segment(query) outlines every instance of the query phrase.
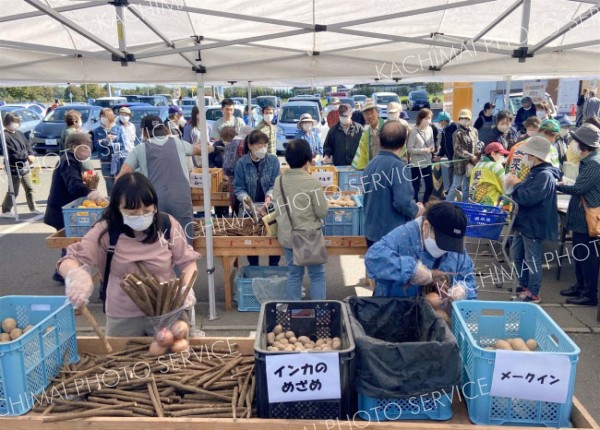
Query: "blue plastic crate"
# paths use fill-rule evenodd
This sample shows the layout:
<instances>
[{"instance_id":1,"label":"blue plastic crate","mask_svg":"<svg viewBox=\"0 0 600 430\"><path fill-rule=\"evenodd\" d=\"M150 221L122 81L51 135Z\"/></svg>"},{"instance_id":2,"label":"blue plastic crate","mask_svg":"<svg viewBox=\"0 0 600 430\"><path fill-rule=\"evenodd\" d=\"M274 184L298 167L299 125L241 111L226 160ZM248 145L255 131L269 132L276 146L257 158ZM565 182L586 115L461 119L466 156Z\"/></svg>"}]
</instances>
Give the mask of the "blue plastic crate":
<instances>
[{"instance_id":1,"label":"blue plastic crate","mask_svg":"<svg viewBox=\"0 0 600 430\"><path fill-rule=\"evenodd\" d=\"M361 232L360 226L361 222L362 205L356 196L351 196L357 205L354 207L334 208L330 208L324 220L323 233L326 236L359 236Z\"/></svg>"},{"instance_id":2,"label":"blue plastic crate","mask_svg":"<svg viewBox=\"0 0 600 430\"><path fill-rule=\"evenodd\" d=\"M355 169L351 166L337 166L338 174L338 185L341 191L365 192L361 181L361 176L363 176L363 171L359 171Z\"/></svg>"},{"instance_id":3,"label":"blue plastic crate","mask_svg":"<svg viewBox=\"0 0 600 430\"><path fill-rule=\"evenodd\" d=\"M266 278L274 276L287 276L287 267L283 266L243 266L238 272L235 279L237 290L238 311L256 312L260 311L261 305L260 301L255 297L252 284L254 278Z\"/></svg>"},{"instance_id":4,"label":"blue plastic crate","mask_svg":"<svg viewBox=\"0 0 600 430\"><path fill-rule=\"evenodd\" d=\"M472 301L453 302L453 331L457 339L463 365L463 383L465 387L464 397L471 421L477 424L561 427L571 427L572 398L574 390L577 363L580 350L576 345L540 306L531 303ZM494 345L496 340L517 337L536 340L540 351L559 353L568 356L571 364L569 393L565 404L485 395L467 392L477 390L474 384L466 383L481 380L491 386L496 352L483 348Z\"/></svg>"},{"instance_id":5,"label":"blue plastic crate","mask_svg":"<svg viewBox=\"0 0 600 430\"><path fill-rule=\"evenodd\" d=\"M447 420L452 418L452 400L443 394L439 397L436 394L435 398L429 394L399 399L378 399L362 395L358 393L358 414L361 419L371 422L405 420Z\"/></svg>"},{"instance_id":6,"label":"blue plastic crate","mask_svg":"<svg viewBox=\"0 0 600 430\"><path fill-rule=\"evenodd\" d=\"M465 213L467 217L467 226L466 237L483 238L494 240L498 240L501 234L507 218L508 214L498 207L470 203L454 202L452 203L461 208Z\"/></svg>"},{"instance_id":7,"label":"blue plastic crate","mask_svg":"<svg viewBox=\"0 0 600 430\"><path fill-rule=\"evenodd\" d=\"M360 195L356 195L356 199L357 199L360 205L359 224L359 236L365 236L365 222L366 220L365 216L364 199L364 195L362 194L358 194Z\"/></svg>"},{"instance_id":8,"label":"blue plastic crate","mask_svg":"<svg viewBox=\"0 0 600 430\"><path fill-rule=\"evenodd\" d=\"M0 416L16 416L24 414L30 410L36 402L36 397L50 384L50 380L58 376L64 360L68 365L78 361L75 319L73 309L64 296L0 296L0 320L10 317L15 319L19 328L34 324L34 328L13 341L0 344Z\"/></svg>"},{"instance_id":9,"label":"blue plastic crate","mask_svg":"<svg viewBox=\"0 0 600 430\"><path fill-rule=\"evenodd\" d=\"M100 220L105 209L106 208L77 208L87 199L83 197L76 200L62 207L63 216L65 227L65 233L66 237L83 237L93 226L96 222Z\"/></svg>"}]
</instances>

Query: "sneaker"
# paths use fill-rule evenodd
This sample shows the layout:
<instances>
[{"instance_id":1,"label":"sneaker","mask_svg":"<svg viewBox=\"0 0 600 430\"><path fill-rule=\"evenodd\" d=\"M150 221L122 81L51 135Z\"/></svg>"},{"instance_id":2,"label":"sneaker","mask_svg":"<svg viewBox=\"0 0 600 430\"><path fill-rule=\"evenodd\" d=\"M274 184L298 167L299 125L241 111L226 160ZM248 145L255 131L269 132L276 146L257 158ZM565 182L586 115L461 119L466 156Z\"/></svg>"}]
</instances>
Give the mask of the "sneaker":
<instances>
[{"instance_id":1,"label":"sneaker","mask_svg":"<svg viewBox=\"0 0 600 430\"><path fill-rule=\"evenodd\" d=\"M525 287L519 286L516 289L516 293L521 293L525 291L527 291L527 289Z\"/></svg>"},{"instance_id":2,"label":"sneaker","mask_svg":"<svg viewBox=\"0 0 600 430\"><path fill-rule=\"evenodd\" d=\"M527 294L524 298L520 299L524 302L533 303L537 303L535 304L541 303L541 297L538 295L533 295L529 292L527 292Z\"/></svg>"},{"instance_id":3,"label":"sneaker","mask_svg":"<svg viewBox=\"0 0 600 430\"><path fill-rule=\"evenodd\" d=\"M55 272L52 277L52 279L56 282L64 284L65 280L64 277L57 272Z\"/></svg>"},{"instance_id":4,"label":"sneaker","mask_svg":"<svg viewBox=\"0 0 600 430\"><path fill-rule=\"evenodd\" d=\"M15 218L13 213L11 212L2 212L4 213L0 213L0 218L10 219L14 219Z\"/></svg>"},{"instance_id":5,"label":"sneaker","mask_svg":"<svg viewBox=\"0 0 600 430\"><path fill-rule=\"evenodd\" d=\"M37 208L36 208L31 211L31 213L32 213L36 215L44 214L45 212Z\"/></svg>"},{"instance_id":6,"label":"sneaker","mask_svg":"<svg viewBox=\"0 0 600 430\"><path fill-rule=\"evenodd\" d=\"M525 288L523 288L521 292L518 294L518 298L521 300L525 298L525 297L529 295L529 291Z\"/></svg>"}]
</instances>

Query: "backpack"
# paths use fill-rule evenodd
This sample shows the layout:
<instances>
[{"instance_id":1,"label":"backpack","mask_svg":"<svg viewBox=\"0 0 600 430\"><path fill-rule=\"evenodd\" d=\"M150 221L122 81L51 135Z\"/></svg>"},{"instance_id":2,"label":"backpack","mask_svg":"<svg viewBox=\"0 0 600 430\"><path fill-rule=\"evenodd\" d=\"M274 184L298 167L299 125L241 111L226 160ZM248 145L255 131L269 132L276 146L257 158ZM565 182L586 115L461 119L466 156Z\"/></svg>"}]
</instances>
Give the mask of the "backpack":
<instances>
[{"instance_id":1,"label":"backpack","mask_svg":"<svg viewBox=\"0 0 600 430\"><path fill-rule=\"evenodd\" d=\"M103 304L103 312L106 313L106 304L108 280L111 268L112 260L116 249L116 245L122 232L114 227L108 229L109 243L102 285L100 289L100 298ZM159 212L159 216L161 223L161 227L160 232L164 232L164 237L168 242L170 239L170 235L171 223L169 215L163 212Z\"/></svg>"}]
</instances>

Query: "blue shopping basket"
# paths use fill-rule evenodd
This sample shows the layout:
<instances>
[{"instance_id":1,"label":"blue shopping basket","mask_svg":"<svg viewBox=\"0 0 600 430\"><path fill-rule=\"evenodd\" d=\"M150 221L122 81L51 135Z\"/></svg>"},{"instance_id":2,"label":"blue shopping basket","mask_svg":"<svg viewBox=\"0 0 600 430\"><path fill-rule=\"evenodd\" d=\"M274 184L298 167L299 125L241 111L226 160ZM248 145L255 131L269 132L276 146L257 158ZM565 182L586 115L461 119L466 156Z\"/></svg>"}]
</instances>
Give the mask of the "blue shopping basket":
<instances>
[{"instance_id":1,"label":"blue shopping basket","mask_svg":"<svg viewBox=\"0 0 600 430\"><path fill-rule=\"evenodd\" d=\"M466 237L481 238L493 240L498 240L508 217L508 213L497 207L471 203L452 202L463 210L467 217L467 224Z\"/></svg>"}]
</instances>

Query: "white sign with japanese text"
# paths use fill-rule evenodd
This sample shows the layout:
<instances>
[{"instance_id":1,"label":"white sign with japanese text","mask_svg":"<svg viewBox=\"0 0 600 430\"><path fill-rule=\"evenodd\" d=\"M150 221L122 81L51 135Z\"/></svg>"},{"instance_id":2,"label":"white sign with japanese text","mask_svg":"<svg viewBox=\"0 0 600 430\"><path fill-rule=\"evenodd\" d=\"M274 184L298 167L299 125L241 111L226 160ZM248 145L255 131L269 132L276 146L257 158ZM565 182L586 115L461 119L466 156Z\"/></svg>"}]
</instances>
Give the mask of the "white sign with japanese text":
<instances>
[{"instance_id":1,"label":"white sign with japanese text","mask_svg":"<svg viewBox=\"0 0 600 430\"><path fill-rule=\"evenodd\" d=\"M525 352L496 350L496 355L492 382L490 391L490 395L495 396L514 398L529 400L562 403L566 403L570 384L571 363L568 356L550 353L538 352Z\"/></svg>"},{"instance_id":2,"label":"white sign with japanese text","mask_svg":"<svg viewBox=\"0 0 600 430\"><path fill-rule=\"evenodd\" d=\"M336 172L328 171L316 171L318 172L313 172L312 175L316 177L320 182L322 187L326 187L333 186L334 184L334 173Z\"/></svg>"},{"instance_id":3,"label":"white sign with japanese text","mask_svg":"<svg viewBox=\"0 0 600 430\"><path fill-rule=\"evenodd\" d=\"M267 383L269 403L316 400L337 399L341 398L339 359L339 353L322 352L324 353L286 353L266 356L266 365Z\"/></svg>"},{"instance_id":4,"label":"white sign with japanese text","mask_svg":"<svg viewBox=\"0 0 600 430\"><path fill-rule=\"evenodd\" d=\"M546 84L542 82L536 82L526 81L523 85L523 95L531 97L534 103L540 103L545 100Z\"/></svg>"}]
</instances>

